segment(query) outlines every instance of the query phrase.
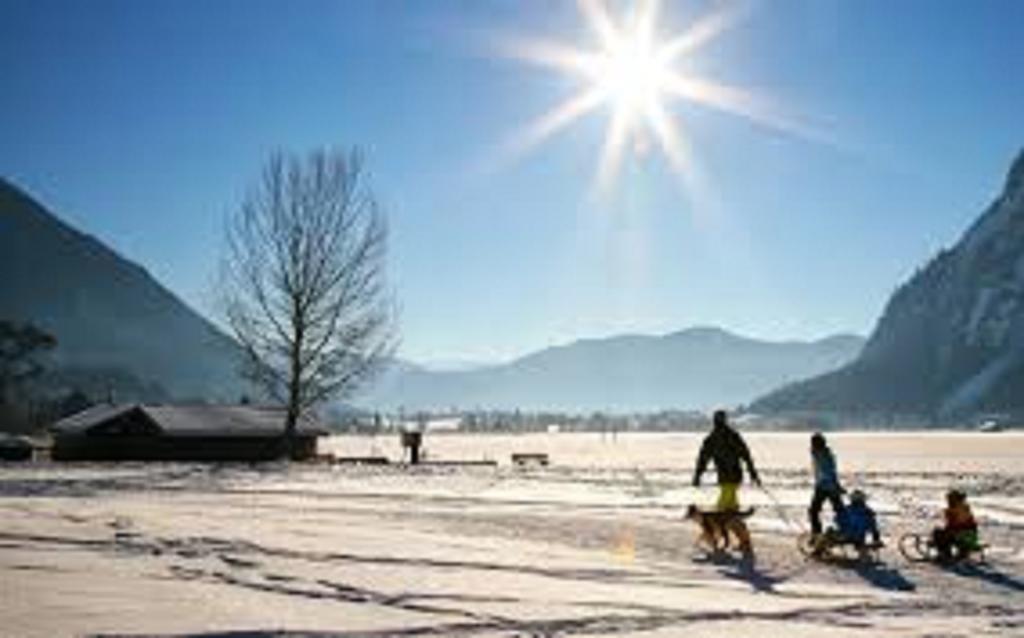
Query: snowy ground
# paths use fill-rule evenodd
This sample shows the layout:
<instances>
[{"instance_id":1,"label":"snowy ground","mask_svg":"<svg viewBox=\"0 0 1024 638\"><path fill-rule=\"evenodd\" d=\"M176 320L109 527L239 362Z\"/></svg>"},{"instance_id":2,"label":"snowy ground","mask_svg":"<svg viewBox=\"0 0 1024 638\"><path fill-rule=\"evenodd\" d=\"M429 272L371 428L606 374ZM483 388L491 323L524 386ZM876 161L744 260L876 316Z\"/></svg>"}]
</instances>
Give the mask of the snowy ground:
<instances>
[{"instance_id":1,"label":"snowy ground","mask_svg":"<svg viewBox=\"0 0 1024 638\"><path fill-rule=\"evenodd\" d=\"M1024 434L838 435L832 440L848 484L869 491L888 538L933 526L944 490L956 484L971 493L990 548L988 562L950 569L908 564L892 549L883 550L883 565L854 569L810 563L798 556L794 542L808 497L806 435L768 434L749 436L771 494L746 489L742 498L758 508L752 520L758 558L752 563L729 557L710 559L693 547L694 531L679 515L683 505L713 500L714 491L687 488L698 438L687 435L555 435L526 436L431 436L427 442L429 459L497 459L499 467L442 467L217 466L162 464L0 466L0 636L126 635L510 636L822 636L1024 636ZM345 454L400 454L393 440L338 437L325 446ZM553 466L520 470L507 466L510 451L547 451Z\"/></svg>"}]
</instances>

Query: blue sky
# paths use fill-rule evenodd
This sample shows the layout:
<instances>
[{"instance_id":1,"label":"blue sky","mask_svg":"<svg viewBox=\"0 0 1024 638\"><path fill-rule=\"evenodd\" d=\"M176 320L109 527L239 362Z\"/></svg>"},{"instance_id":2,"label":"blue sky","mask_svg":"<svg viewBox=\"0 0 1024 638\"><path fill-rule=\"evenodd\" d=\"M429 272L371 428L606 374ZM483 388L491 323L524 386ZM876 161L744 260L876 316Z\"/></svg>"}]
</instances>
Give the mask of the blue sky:
<instances>
[{"instance_id":1,"label":"blue sky","mask_svg":"<svg viewBox=\"0 0 1024 638\"><path fill-rule=\"evenodd\" d=\"M869 332L893 288L941 247L950 245L998 192L1009 162L1024 142L1023 3L1010 0L780 1L754 3L746 19L685 60L706 77L756 91L819 123L832 143L803 140L699 105L672 102L672 115L691 141L708 187L696 198L656 152L628 157L612 192L596 198L592 183L610 112L600 108L521 157L509 158L500 151L526 124L581 88L580 81L499 56L494 46L499 34L542 36L586 48L594 41L573 3L466 0L460 2L69 2L0 0L0 172L25 187L64 218L141 264L188 302L208 315L223 223L271 150L356 145L364 149L373 186L392 223L388 274L401 308L402 354L413 359L503 359L567 340L626 332L665 332L704 323L771 340L815 338L836 332ZM707 2L663 2L659 33L676 33L715 6Z\"/></svg>"}]
</instances>

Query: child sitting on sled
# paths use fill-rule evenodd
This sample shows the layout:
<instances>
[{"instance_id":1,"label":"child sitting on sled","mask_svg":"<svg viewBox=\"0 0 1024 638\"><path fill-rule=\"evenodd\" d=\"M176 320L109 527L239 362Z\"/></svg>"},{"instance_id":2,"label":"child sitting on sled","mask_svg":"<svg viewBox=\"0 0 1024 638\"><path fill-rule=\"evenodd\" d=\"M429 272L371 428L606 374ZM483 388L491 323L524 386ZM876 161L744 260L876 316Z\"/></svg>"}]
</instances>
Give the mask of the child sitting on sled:
<instances>
[{"instance_id":1,"label":"child sitting on sled","mask_svg":"<svg viewBox=\"0 0 1024 638\"><path fill-rule=\"evenodd\" d=\"M851 543L861 551L867 547L866 540L869 533L872 537L872 542L874 546L882 545L875 512L866 504L867 496L862 490L854 490L850 496L850 503L839 512L836 517L836 522L839 532L845 541Z\"/></svg>"},{"instance_id":2,"label":"child sitting on sled","mask_svg":"<svg viewBox=\"0 0 1024 638\"><path fill-rule=\"evenodd\" d=\"M980 546L976 522L964 492L955 489L949 491L946 496L947 502L947 508L943 511L945 526L933 530L933 542L937 550L939 561L951 561L954 557L953 553L956 549L957 558L962 558L969 552L977 550Z\"/></svg>"},{"instance_id":3,"label":"child sitting on sled","mask_svg":"<svg viewBox=\"0 0 1024 638\"><path fill-rule=\"evenodd\" d=\"M850 504L844 505L840 502L840 507L835 516L835 527L830 527L824 534L820 536L815 548L815 555L821 557L826 555L830 546L849 544L853 545L858 551L862 558L867 556L869 548L876 548L882 545L875 512L866 504L867 496L862 490L854 490L850 496ZM872 545L868 545L867 538L870 533L872 540Z\"/></svg>"}]
</instances>

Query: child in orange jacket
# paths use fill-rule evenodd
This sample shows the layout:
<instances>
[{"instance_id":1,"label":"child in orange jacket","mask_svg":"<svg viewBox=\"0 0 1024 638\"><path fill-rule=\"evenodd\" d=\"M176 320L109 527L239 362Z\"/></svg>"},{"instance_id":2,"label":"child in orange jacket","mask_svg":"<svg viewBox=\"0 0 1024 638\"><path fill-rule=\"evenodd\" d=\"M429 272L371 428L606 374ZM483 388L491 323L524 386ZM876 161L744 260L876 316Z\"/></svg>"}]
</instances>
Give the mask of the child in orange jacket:
<instances>
[{"instance_id":1,"label":"child in orange jacket","mask_svg":"<svg viewBox=\"0 0 1024 638\"><path fill-rule=\"evenodd\" d=\"M977 525L965 494L961 491L953 489L947 493L947 507L943 513L945 525L933 531L933 542L938 552L939 560L948 561L953 558L953 550L956 549L959 558L978 545Z\"/></svg>"}]
</instances>

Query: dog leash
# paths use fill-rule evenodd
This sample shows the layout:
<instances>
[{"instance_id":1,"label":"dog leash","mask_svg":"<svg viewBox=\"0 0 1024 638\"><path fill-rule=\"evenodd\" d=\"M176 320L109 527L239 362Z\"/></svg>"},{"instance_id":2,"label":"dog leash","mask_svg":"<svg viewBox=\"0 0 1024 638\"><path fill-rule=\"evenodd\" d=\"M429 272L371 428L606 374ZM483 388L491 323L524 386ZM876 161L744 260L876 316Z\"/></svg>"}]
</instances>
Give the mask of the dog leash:
<instances>
[{"instance_id":1,"label":"dog leash","mask_svg":"<svg viewBox=\"0 0 1024 638\"><path fill-rule=\"evenodd\" d=\"M795 528L801 533L806 533L808 528L802 523L794 523L792 519L786 514L785 509L780 500L769 490L760 483L758 486L770 500L778 516L783 523L791 529Z\"/></svg>"}]
</instances>

